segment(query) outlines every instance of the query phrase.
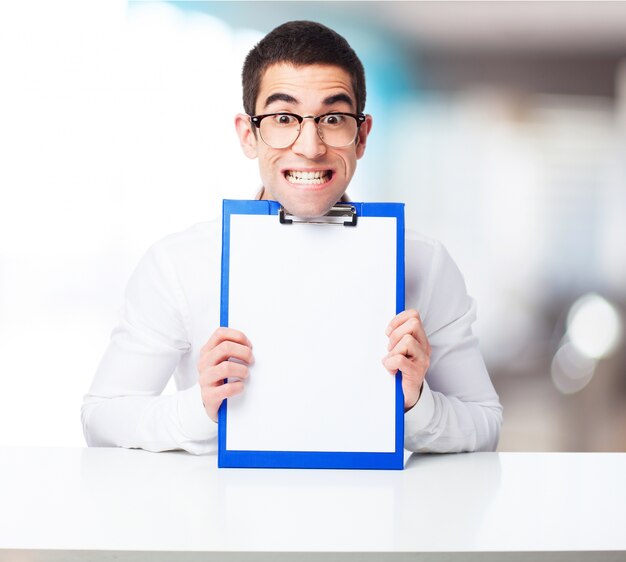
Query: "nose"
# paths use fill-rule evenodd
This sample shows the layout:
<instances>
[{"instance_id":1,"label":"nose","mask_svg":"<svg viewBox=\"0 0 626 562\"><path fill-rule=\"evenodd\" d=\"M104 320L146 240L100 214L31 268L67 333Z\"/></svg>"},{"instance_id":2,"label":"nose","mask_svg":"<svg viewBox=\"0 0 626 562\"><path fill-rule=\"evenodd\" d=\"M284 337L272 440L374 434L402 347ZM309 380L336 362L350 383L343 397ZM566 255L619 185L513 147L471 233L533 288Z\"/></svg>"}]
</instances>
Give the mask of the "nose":
<instances>
[{"instance_id":1,"label":"nose","mask_svg":"<svg viewBox=\"0 0 626 562\"><path fill-rule=\"evenodd\" d=\"M309 159L313 159L318 158L326 153L326 146L318 134L318 127L314 120L306 116L301 124L300 134L292 146L292 150L298 154Z\"/></svg>"}]
</instances>

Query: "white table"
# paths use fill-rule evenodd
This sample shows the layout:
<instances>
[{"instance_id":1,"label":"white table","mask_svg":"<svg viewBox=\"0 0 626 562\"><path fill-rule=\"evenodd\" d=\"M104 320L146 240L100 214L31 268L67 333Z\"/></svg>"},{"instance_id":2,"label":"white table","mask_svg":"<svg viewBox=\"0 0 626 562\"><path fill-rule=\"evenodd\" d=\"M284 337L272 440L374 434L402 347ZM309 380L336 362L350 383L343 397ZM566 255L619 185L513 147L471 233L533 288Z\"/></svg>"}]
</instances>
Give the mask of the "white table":
<instances>
[{"instance_id":1,"label":"white table","mask_svg":"<svg viewBox=\"0 0 626 562\"><path fill-rule=\"evenodd\" d=\"M456 455L412 455L403 471L341 471L217 469L215 456L195 457L185 453L155 453L118 449L0 448L0 561L149 561L330 560L476 560L565 560L626 561L626 454L530 453L480 453Z\"/></svg>"}]
</instances>

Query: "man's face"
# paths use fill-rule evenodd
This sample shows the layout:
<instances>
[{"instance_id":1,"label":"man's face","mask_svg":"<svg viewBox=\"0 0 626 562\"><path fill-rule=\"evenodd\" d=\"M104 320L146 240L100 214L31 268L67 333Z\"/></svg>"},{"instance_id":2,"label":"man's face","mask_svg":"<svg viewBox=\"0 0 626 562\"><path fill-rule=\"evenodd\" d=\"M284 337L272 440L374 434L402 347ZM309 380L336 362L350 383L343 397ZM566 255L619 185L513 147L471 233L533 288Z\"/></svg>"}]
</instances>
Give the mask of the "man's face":
<instances>
[{"instance_id":1,"label":"man's face","mask_svg":"<svg viewBox=\"0 0 626 562\"><path fill-rule=\"evenodd\" d=\"M260 174L264 189L263 198L277 200L292 214L302 217L314 217L323 215L339 200L346 190L356 168L356 160L362 157L372 121L370 115L360 127L357 142L342 148L333 148L325 145L318 135L316 123L311 119L304 119L299 137L290 147L279 149L271 148L252 130L253 126L246 115L241 114L236 117L236 127L244 153L251 158L258 158ZM340 67L320 64L297 66L285 63L269 66L262 78L255 110L256 115L280 112L288 112L306 116L315 116L335 111L340 112L356 113L356 100L349 74ZM312 171L316 179L303 179L311 176Z\"/></svg>"}]
</instances>

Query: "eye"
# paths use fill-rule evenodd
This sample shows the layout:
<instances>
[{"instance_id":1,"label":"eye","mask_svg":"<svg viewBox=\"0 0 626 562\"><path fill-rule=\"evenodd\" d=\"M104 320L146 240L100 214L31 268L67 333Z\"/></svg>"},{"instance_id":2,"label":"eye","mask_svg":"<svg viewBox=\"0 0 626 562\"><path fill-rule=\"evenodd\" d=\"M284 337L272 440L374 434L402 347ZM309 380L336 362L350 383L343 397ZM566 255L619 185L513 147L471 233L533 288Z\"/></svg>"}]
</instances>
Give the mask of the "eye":
<instances>
[{"instance_id":1,"label":"eye","mask_svg":"<svg viewBox=\"0 0 626 562\"><path fill-rule=\"evenodd\" d=\"M345 123L346 119L345 115L339 114L330 114L325 116L321 119L321 123L325 125L334 126L339 126Z\"/></svg>"},{"instance_id":2,"label":"eye","mask_svg":"<svg viewBox=\"0 0 626 562\"><path fill-rule=\"evenodd\" d=\"M277 125L286 126L293 125L298 123L297 119L293 115L287 114L275 114L272 119L273 123Z\"/></svg>"}]
</instances>

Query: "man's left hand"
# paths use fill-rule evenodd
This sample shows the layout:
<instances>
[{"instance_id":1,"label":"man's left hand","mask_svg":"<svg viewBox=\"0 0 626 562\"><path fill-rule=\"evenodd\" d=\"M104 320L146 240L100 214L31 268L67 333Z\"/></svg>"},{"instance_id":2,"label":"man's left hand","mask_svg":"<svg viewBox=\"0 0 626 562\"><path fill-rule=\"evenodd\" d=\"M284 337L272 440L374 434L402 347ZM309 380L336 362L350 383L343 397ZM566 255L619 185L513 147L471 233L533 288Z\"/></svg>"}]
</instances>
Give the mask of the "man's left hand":
<instances>
[{"instance_id":1,"label":"man's left hand","mask_svg":"<svg viewBox=\"0 0 626 562\"><path fill-rule=\"evenodd\" d=\"M399 369L402 374L402 387L404 395L404 412L408 411L416 404L420 397L424 379L430 363L431 347L423 327L419 314L416 310L410 309L398 314L390 323L386 331L387 336L389 337L388 354L383 360L383 364L390 374L395 375Z\"/></svg>"}]
</instances>

